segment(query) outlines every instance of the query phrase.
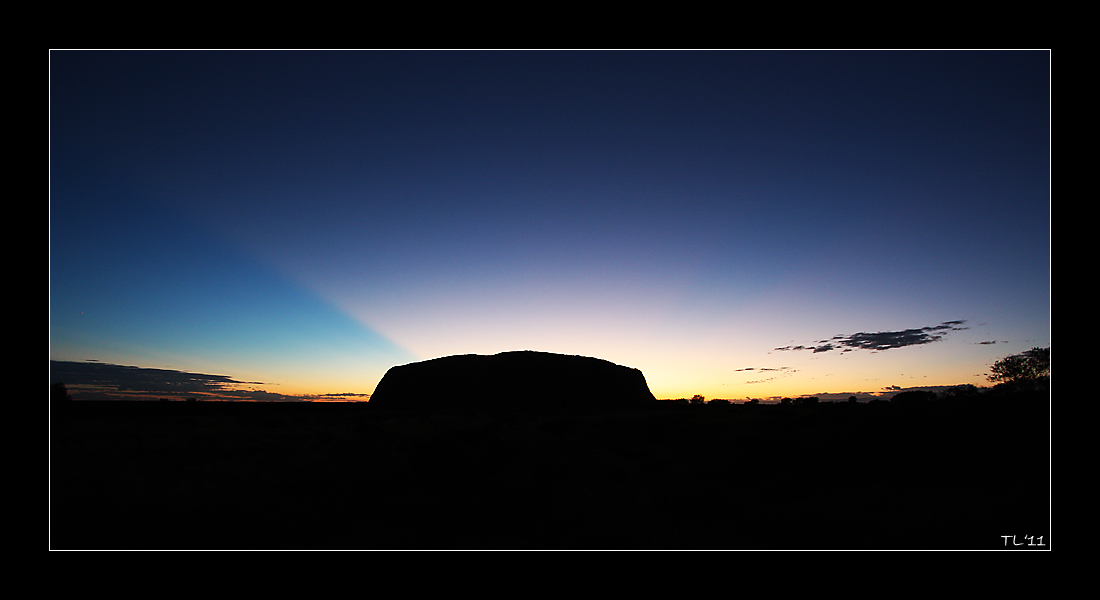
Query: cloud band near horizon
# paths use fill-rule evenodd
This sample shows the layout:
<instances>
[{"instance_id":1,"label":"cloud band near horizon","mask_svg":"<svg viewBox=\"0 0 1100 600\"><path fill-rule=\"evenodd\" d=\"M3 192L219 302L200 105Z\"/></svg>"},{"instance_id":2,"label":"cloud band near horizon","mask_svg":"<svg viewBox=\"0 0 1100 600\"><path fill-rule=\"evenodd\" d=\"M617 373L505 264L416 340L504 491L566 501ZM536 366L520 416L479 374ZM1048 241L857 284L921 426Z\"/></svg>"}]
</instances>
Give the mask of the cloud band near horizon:
<instances>
[{"instance_id":1,"label":"cloud band near horizon","mask_svg":"<svg viewBox=\"0 0 1100 600\"><path fill-rule=\"evenodd\" d=\"M352 397L365 400L368 394L324 394L316 396L287 395L246 387L264 385L263 382L238 381L228 376L110 364L93 361L83 362L50 360L50 382L64 384L74 399L83 400L122 399L144 399L159 398L178 399L193 397L209 400L228 401L299 401L345 399Z\"/></svg>"}]
</instances>

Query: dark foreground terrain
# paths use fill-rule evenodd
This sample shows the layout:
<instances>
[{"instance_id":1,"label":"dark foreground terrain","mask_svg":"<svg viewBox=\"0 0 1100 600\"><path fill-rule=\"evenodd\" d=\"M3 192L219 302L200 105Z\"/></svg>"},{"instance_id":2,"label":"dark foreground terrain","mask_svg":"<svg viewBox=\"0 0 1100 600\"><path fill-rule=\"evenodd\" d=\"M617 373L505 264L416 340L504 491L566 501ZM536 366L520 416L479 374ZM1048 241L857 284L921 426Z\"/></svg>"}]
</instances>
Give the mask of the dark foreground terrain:
<instances>
[{"instance_id":1,"label":"dark foreground terrain","mask_svg":"<svg viewBox=\"0 0 1100 600\"><path fill-rule=\"evenodd\" d=\"M989 395L910 405L826 403L804 406L688 405L660 402L656 408L597 413L526 412L491 414L468 412L403 413L362 404L266 404L171 402L68 402L51 410L50 545L52 549L1005 549L1050 549L1049 396L997 396Z\"/></svg>"}]
</instances>

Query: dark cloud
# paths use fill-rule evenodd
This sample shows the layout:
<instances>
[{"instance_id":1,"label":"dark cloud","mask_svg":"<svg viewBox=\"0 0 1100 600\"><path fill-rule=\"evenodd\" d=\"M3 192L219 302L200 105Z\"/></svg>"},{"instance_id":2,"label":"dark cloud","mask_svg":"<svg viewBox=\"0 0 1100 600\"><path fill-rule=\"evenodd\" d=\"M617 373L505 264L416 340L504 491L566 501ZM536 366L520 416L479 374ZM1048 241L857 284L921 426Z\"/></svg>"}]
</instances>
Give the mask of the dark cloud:
<instances>
[{"instance_id":1,"label":"dark cloud","mask_svg":"<svg viewBox=\"0 0 1100 600\"><path fill-rule=\"evenodd\" d=\"M212 400L261 401L298 401L306 398L247 388L262 383L238 381L227 376L109 364L96 361L78 362L50 360L50 383L63 383L75 399L135 399L161 397L175 399L190 397Z\"/></svg>"},{"instance_id":2,"label":"dark cloud","mask_svg":"<svg viewBox=\"0 0 1100 600\"><path fill-rule=\"evenodd\" d=\"M906 330L869 333L865 332L838 335L826 340L821 340L810 345L788 346L774 349L778 351L811 350L815 353L826 352L839 349L842 353L857 350L881 351L909 346L926 344L939 341L951 332L969 329L963 326L965 320L956 320L942 323L938 325Z\"/></svg>"}]
</instances>

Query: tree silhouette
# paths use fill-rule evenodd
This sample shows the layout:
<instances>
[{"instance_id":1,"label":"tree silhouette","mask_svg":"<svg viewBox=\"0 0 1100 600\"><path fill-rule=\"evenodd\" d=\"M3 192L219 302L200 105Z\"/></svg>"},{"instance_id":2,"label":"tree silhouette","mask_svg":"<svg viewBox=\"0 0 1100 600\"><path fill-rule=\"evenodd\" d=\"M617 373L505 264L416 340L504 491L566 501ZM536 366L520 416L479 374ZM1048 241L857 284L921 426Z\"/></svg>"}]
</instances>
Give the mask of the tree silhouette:
<instances>
[{"instance_id":1,"label":"tree silhouette","mask_svg":"<svg viewBox=\"0 0 1100 600\"><path fill-rule=\"evenodd\" d=\"M63 383L53 383L50 387L50 413L51 417L55 422L65 420L71 410L72 402L72 398L67 389Z\"/></svg>"},{"instance_id":2,"label":"tree silhouette","mask_svg":"<svg viewBox=\"0 0 1100 600\"><path fill-rule=\"evenodd\" d=\"M1050 348L1040 348L1036 347L1021 354L1009 356L995 362L991 368L992 374L988 376L990 381L1019 385L1034 383L1050 376Z\"/></svg>"},{"instance_id":3,"label":"tree silhouette","mask_svg":"<svg viewBox=\"0 0 1100 600\"><path fill-rule=\"evenodd\" d=\"M67 389L63 383L55 383L50 385L50 398L51 406L55 408L61 407L71 402L72 398Z\"/></svg>"}]
</instances>

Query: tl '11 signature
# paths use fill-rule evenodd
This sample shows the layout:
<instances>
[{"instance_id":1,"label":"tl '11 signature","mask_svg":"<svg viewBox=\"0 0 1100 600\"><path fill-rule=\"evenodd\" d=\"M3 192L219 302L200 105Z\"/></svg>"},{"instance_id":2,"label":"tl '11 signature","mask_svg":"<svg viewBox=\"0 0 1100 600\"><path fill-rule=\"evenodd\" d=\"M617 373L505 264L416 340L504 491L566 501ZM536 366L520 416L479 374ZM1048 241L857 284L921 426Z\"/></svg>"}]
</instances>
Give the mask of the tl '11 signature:
<instances>
[{"instance_id":1,"label":"tl '11 signature","mask_svg":"<svg viewBox=\"0 0 1100 600\"><path fill-rule=\"evenodd\" d=\"M1044 536L1035 536L1033 535L1021 536L1021 541L1017 540L1017 535L1001 535L1005 547L1017 547L1021 546L1032 547L1045 547L1046 545L1043 541Z\"/></svg>"}]
</instances>

